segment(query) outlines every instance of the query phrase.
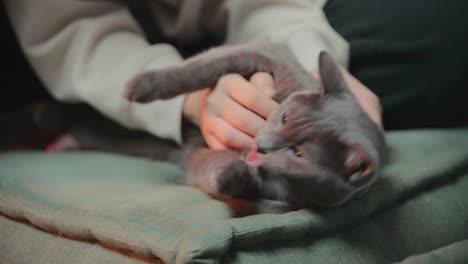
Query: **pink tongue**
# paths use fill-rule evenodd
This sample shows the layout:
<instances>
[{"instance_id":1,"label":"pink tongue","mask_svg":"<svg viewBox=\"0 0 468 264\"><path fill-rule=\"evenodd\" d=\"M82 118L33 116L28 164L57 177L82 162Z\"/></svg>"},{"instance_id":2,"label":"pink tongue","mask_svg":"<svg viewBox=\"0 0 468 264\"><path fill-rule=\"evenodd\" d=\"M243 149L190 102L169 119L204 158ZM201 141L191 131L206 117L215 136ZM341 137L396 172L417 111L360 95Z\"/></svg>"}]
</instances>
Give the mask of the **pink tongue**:
<instances>
[{"instance_id":1,"label":"pink tongue","mask_svg":"<svg viewBox=\"0 0 468 264\"><path fill-rule=\"evenodd\" d=\"M254 151L251 151L251 153L250 151L246 157L246 160L249 161L256 161L258 158L258 153Z\"/></svg>"}]
</instances>

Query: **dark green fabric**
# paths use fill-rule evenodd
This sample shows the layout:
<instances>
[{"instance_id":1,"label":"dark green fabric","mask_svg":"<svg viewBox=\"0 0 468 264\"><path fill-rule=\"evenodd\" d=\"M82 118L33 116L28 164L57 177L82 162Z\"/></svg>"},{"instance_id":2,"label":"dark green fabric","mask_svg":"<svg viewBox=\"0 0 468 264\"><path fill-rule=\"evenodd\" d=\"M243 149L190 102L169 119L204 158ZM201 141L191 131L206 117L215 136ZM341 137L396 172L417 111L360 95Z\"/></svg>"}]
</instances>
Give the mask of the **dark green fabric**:
<instances>
[{"instance_id":1,"label":"dark green fabric","mask_svg":"<svg viewBox=\"0 0 468 264\"><path fill-rule=\"evenodd\" d=\"M468 122L468 109L466 102L468 95L468 21L468 1L464 0L441 1L437 0L418 0L406 1L384 0L361 0L357 1L341 0L328 0L324 9L330 23L351 45L350 71L359 79L380 96L384 107L384 121L387 129L443 126L455 125Z\"/></svg>"},{"instance_id":2,"label":"dark green fabric","mask_svg":"<svg viewBox=\"0 0 468 264\"><path fill-rule=\"evenodd\" d=\"M52 233L60 232L69 237L93 241L150 257L158 257L168 263L215 263L222 260L228 263L270 263L274 261L296 263L308 263L314 260L318 263L384 263L400 261L411 255L421 254L468 238L468 200L465 192L468 187L468 130L439 130L394 132L387 135L391 151L390 160L380 180L368 194L340 208L324 210L303 210L284 212L282 204L265 202L259 205L260 214L233 218L233 207L213 199L190 187L179 184L181 171L169 164L107 154L82 152L58 154L47 154L32 152L5 153L0 156L0 212L12 218L30 222L35 226Z\"/></svg>"},{"instance_id":3,"label":"dark green fabric","mask_svg":"<svg viewBox=\"0 0 468 264\"><path fill-rule=\"evenodd\" d=\"M247 248L242 246L234 247L230 250L223 263L316 263L357 264L370 263L374 264L398 262L410 255L423 254L430 250L437 249L457 241L468 238L468 171L463 177L435 189L420 191L420 195L412 197L398 205L376 213L367 219L347 228L341 228L333 232L317 236L309 236L293 242L278 242L259 245L254 248ZM431 262L435 264L454 263L468 263L468 248L466 243L443 255L446 261ZM434 259L439 255L432 252L418 257L418 259ZM416 264L415 260L409 259L403 264ZM463 258L464 262L455 262ZM454 262L449 262L451 256Z\"/></svg>"},{"instance_id":4,"label":"dark green fabric","mask_svg":"<svg viewBox=\"0 0 468 264\"><path fill-rule=\"evenodd\" d=\"M423 254L415 256L411 256L400 263L401 264L464 264L468 263L468 240L462 240L464 241L457 242L445 247Z\"/></svg>"}]
</instances>

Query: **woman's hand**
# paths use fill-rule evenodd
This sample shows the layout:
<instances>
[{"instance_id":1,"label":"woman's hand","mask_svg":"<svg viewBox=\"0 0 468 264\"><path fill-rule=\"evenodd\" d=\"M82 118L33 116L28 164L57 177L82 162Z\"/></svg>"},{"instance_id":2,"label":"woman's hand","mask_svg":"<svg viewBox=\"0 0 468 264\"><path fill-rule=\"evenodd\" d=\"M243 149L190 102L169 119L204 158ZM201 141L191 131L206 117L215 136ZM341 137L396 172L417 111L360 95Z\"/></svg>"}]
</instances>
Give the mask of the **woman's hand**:
<instances>
[{"instance_id":1,"label":"woman's hand","mask_svg":"<svg viewBox=\"0 0 468 264\"><path fill-rule=\"evenodd\" d=\"M263 72L258 72L248 80L237 74L229 74L221 77L213 89L207 89L187 95L186 101L184 107L184 114L186 118L199 125L201 131L208 145L214 149L227 149L246 150L252 148L254 141L254 137L260 127L264 125L265 121L271 113L278 105L271 97L274 93L274 83L271 75Z\"/></svg>"},{"instance_id":2,"label":"woman's hand","mask_svg":"<svg viewBox=\"0 0 468 264\"><path fill-rule=\"evenodd\" d=\"M366 86L353 76L347 71L344 71L344 78L351 90L351 91L356 98L358 102L366 113L368 114L372 121L374 121L379 127L383 128L382 117L382 106L379 97L374 93Z\"/></svg>"},{"instance_id":3,"label":"woman's hand","mask_svg":"<svg viewBox=\"0 0 468 264\"><path fill-rule=\"evenodd\" d=\"M263 72L255 73L249 81L237 74L229 74L221 77L214 89L205 89L187 95L184 107L184 114L185 118L198 125L208 145L214 149L227 149L246 150L251 148L254 143L254 136L274 109L279 105L271 99L274 92L274 83L271 75ZM368 88L347 71L343 71L344 78L362 108L376 124L382 128L382 108L379 98ZM316 78L320 79L318 73L312 73Z\"/></svg>"}]
</instances>

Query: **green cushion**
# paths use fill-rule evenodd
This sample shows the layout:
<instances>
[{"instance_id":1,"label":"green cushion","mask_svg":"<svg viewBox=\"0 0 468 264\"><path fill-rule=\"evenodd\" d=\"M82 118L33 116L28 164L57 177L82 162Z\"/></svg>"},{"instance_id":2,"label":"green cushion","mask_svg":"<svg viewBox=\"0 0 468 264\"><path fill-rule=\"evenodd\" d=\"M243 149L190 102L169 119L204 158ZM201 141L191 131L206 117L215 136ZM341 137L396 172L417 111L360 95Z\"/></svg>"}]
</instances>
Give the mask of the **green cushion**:
<instances>
[{"instance_id":1,"label":"green cushion","mask_svg":"<svg viewBox=\"0 0 468 264\"><path fill-rule=\"evenodd\" d=\"M22 222L14 221L4 216L0 215L0 263L5 264L57 264L72 263L95 264L148 264L152 263L157 264L163 263L159 260L142 256L129 251L119 250L110 246L94 241L73 239L60 235L48 233Z\"/></svg>"},{"instance_id":2,"label":"green cushion","mask_svg":"<svg viewBox=\"0 0 468 264\"><path fill-rule=\"evenodd\" d=\"M227 203L213 199L193 188L180 184L182 172L171 164L102 153L74 152L59 154L48 154L36 152L8 152L0 155L0 212L11 218L29 222L46 231L88 241L95 241L144 256L161 258L165 263L214 263L221 260L230 263L267 263L278 258L295 264L315 259L320 263L324 260L335 263L371 263L400 261L411 255L424 253L467 238L468 200L464 194L468 184L468 129L453 130L425 130L388 133L387 137L391 151L390 159L381 179L368 194L340 208L324 210L303 210L284 212L284 204L264 201L256 208L260 213L242 217L233 217L243 212L256 209L250 204L235 202Z\"/></svg>"}]
</instances>

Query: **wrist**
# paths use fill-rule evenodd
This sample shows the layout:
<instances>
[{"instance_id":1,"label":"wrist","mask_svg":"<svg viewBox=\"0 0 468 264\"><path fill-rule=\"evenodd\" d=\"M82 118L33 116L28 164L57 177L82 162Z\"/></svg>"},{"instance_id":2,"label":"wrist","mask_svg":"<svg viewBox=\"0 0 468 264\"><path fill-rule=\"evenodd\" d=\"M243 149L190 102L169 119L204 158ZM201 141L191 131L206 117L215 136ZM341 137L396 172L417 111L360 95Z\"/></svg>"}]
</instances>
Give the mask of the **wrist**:
<instances>
[{"instance_id":1,"label":"wrist","mask_svg":"<svg viewBox=\"0 0 468 264\"><path fill-rule=\"evenodd\" d=\"M200 122L200 115L204 93L205 90L199 90L201 91L196 91L185 95L185 99L183 105L183 118L187 121L198 126Z\"/></svg>"}]
</instances>

